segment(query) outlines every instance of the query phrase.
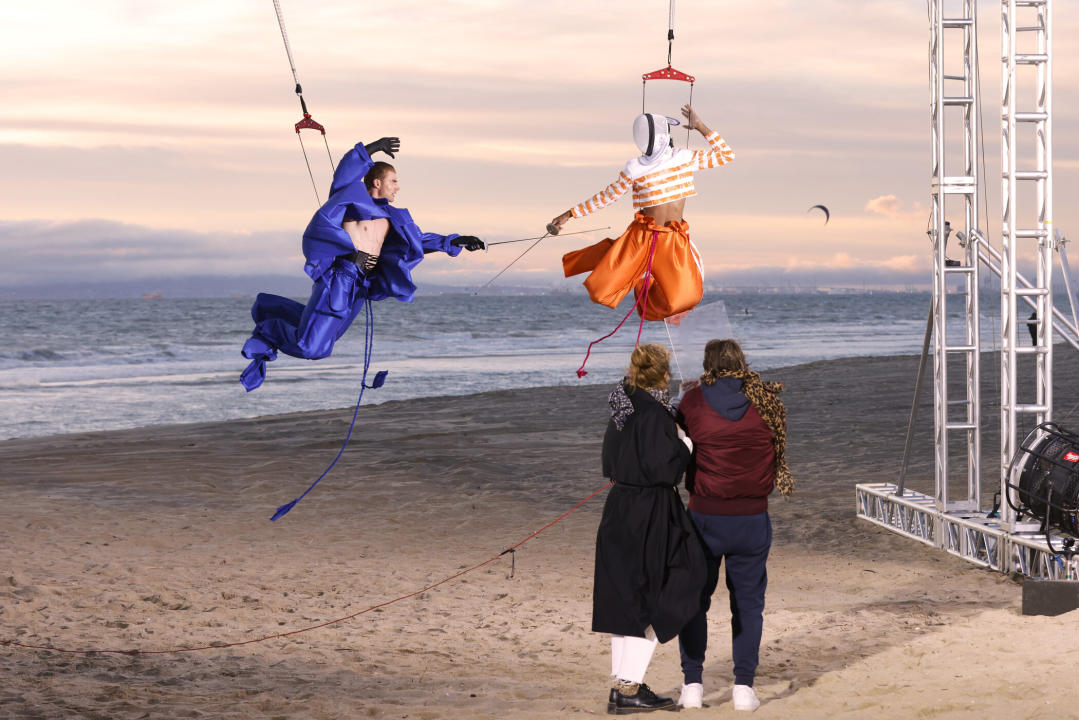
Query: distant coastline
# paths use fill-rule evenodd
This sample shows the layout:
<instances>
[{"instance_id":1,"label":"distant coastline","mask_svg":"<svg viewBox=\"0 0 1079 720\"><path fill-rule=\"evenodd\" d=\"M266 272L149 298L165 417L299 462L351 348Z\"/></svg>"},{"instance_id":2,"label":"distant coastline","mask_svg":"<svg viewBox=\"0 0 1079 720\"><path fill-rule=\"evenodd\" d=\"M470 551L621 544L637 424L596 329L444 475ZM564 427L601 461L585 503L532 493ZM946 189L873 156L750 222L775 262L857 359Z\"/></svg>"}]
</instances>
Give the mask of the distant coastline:
<instances>
[{"instance_id":1,"label":"distant coastline","mask_svg":"<svg viewBox=\"0 0 1079 720\"><path fill-rule=\"evenodd\" d=\"M306 297L310 291L311 283L305 276L290 275L229 276L159 277L97 282L59 283L0 287L0 300L38 299L209 298L254 298L258 292L271 292L291 297ZM728 294L804 294L920 293L929 291L928 283L895 283L853 284L816 282L778 283L773 278L768 282L705 283L706 292ZM418 295L470 294L484 296L531 295L584 295L584 290L577 277L544 283L526 284L498 284L482 288L482 283L453 285L420 281Z\"/></svg>"}]
</instances>

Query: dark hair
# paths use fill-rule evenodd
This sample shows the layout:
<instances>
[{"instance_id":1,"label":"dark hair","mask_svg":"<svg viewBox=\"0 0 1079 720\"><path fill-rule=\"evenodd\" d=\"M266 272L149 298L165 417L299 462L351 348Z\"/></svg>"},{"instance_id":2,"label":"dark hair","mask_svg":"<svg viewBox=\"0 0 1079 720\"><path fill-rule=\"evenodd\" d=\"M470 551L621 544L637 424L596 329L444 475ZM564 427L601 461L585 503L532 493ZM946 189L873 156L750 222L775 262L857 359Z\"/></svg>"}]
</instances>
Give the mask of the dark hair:
<instances>
[{"instance_id":1,"label":"dark hair","mask_svg":"<svg viewBox=\"0 0 1079 720\"><path fill-rule=\"evenodd\" d=\"M644 343L633 350L627 375L627 384L631 391L639 387L644 390L665 389L669 383L669 352L664 346L657 343Z\"/></svg>"},{"instance_id":2,"label":"dark hair","mask_svg":"<svg viewBox=\"0 0 1079 720\"><path fill-rule=\"evenodd\" d=\"M396 172L394 167L388 163L380 161L376 161L365 176L364 181L365 186L369 192L374 189L374 181L383 179L388 172Z\"/></svg>"},{"instance_id":3,"label":"dark hair","mask_svg":"<svg viewBox=\"0 0 1079 720\"><path fill-rule=\"evenodd\" d=\"M720 371L747 371L748 367L743 351L737 341L733 339L713 339L706 344L703 362L704 375L701 376L701 382L706 385L711 385L715 383Z\"/></svg>"}]
</instances>

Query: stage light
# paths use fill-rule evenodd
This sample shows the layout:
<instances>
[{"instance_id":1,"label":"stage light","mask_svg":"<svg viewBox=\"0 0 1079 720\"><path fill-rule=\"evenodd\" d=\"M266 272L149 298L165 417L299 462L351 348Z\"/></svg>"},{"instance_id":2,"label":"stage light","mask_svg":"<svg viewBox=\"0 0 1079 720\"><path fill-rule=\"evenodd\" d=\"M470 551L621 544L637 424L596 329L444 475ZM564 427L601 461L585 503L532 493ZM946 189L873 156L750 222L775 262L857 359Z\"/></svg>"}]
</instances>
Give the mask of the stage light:
<instances>
[{"instance_id":1,"label":"stage light","mask_svg":"<svg viewBox=\"0 0 1079 720\"><path fill-rule=\"evenodd\" d=\"M1050 421L1040 425L1030 432L1020 445L1009 468L1009 478L1018 478L1018 483L1008 485L1015 490L1019 506L1012 506L1020 515L1029 514L1042 520L1044 529L1054 528L1070 535L1079 537L1079 436Z\"/></svg>"}]
</instances>

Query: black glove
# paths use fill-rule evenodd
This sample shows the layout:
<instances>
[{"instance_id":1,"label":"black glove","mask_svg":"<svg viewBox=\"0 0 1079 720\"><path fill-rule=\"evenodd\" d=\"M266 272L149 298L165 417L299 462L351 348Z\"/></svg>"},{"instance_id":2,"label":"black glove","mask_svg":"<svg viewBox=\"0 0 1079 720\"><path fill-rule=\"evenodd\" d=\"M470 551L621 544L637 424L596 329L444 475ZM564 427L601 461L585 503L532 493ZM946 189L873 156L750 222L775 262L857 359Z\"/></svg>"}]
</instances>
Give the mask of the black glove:
<instances>
[{"instance_id":1,"label":"black glove","mask_svg":"<svg viewBox=\"0 0 1079 720\"><path fill-rule=\"evenodd\" d=\"M384 137L372 143L364 145L369 155L373 155L375 152L382 151L391 158L395 157L394 153L400 150L400 140L396 137Z\"/></svg>"},{"instance_id":2,"label":"black glove","mask_svg":"<svg viewBox=\"0 0 1079 720\"><path fill-rule=\"evenodd\" d=\"M486 249L486 244L481 240L474 236L460 236L450 241L450 245L457 247L463 247L469 251L474 251L484 249Z\"/></svg>"}]
</instances>

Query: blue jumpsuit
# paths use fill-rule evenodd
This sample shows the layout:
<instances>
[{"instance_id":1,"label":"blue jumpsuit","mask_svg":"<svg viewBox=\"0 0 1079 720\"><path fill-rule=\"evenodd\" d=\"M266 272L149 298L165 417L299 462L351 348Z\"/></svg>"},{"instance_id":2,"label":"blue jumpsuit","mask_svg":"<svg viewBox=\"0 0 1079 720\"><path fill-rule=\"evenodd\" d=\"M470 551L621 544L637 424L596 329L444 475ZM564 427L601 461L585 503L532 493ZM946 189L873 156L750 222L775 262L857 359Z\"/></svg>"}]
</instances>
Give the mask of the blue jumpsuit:
<instances>
[{"instance_id":1,"label":"blue jumpsuit","mask_svg":"<svg viewBox=\"0 0 1079 720\"><path fill-rule=\"evenodd\" d=\"M266 362L276 359L277 350L297 358L317 359L329 356L336 340L342 336L362 309L365 301L393 297L409 303L417 290L410 273L427 252L441 251L456 257L462 249L451 244L458 234L442 235L422 232L412 219L407 209L394 207L384 199L371 199L362 180L373 164L363 144L358 142L342 159L335 172L329 198L313 217L303 235L303 250L306 260L305 271L314 281L311 295L306 305L285 297L264 293L258 294L251 311L256 327L243 347L242 354L252 361L241 374L240 383L249 391L259 387L265 379ZM387 218L389 228L375 269L366 274L351 260L342 257L357 251L342 224L345 220L369 220Z\"/></svg>"}]
</instances>

